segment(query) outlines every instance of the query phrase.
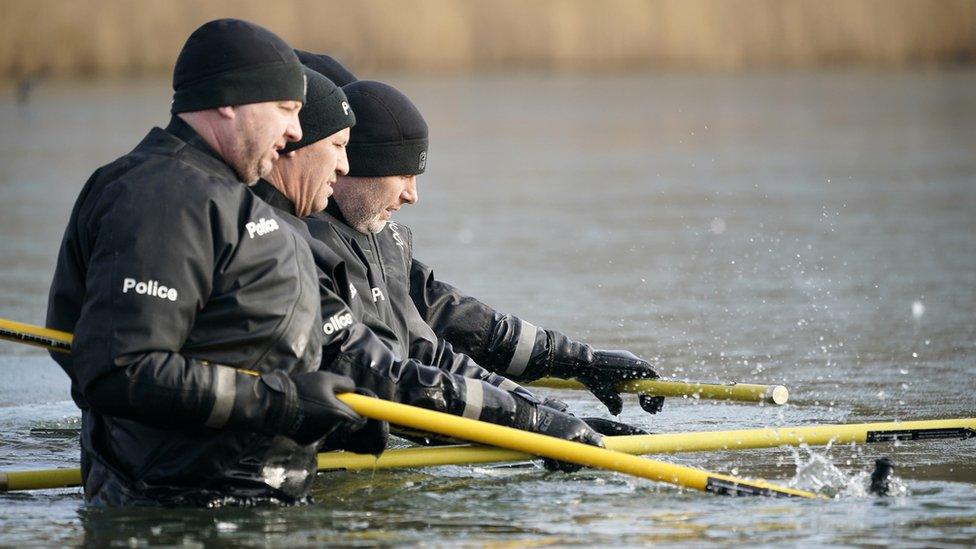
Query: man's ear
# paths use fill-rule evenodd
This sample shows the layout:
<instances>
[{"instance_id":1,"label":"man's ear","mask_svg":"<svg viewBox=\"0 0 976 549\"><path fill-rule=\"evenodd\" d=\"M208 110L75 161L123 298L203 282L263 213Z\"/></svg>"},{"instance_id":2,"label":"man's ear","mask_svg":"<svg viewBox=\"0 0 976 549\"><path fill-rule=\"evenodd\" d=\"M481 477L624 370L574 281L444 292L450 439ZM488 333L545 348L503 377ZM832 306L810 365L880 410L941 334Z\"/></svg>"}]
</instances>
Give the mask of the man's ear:
<instances>
[{"instance_id":1,"label":"man's ear","mask_svg":"<svg viewBox=\"0 0 976 549\"><path fill-rule=\"evenodd\" d=\"M236 109L232 106L221 106L216 109L218 113L222 118L231 119L236 118Z\"/></svg>"}]
</instances>

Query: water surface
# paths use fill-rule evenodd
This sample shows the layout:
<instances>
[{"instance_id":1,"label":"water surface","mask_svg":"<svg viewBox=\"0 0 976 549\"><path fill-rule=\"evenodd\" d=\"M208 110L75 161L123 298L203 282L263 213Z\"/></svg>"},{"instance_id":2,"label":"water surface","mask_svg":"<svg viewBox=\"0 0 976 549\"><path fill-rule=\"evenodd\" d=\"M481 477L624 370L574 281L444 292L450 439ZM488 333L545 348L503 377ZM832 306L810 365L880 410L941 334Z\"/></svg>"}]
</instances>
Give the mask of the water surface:
<instances>
[{"instance_id":1,"label":"water surface","mask_svg":"<svg viewBox=\"0 0 976 549\"><path fill-rule=\"evenodd\" d=\"M440 78L387 77L416 100L431 126L430 162L420 181L420 204L400 211L400 220L413 229L416 253L443 278L500 309L605 348L626 348L657 361L662 373L681 378L786 384L792 390L792 404L777 408L671 399L658 416L647 416L630 399L621 418L654 431L675 431L973 416L976 404L976 71L903 73L841 72L730 75L546 76L528 74ZM886 500L849 494L831 502L717 498L599 471L554 475L536 467L455 467L319 475L313 506L289 509L141 511L85 509L78 489L0 495L0 544L98 544L354 545L421 544L669 544L715 542L725 545L964 545L976 542L976 440L804 450L774 449L662 456L665 460L784 483L862 473L880 456L891 456L909 493ZM133 147L151 125L165 124L169 101L166 82L42 83L28 105L18 106L8 93L0 101L0 316L41 324L56 252L71 205L90 172ZM63 374L43 352L0 342L0 469L15 470L75 465L78 440L34 438L30 428L78 426ZM584 415L602 414L599 404L582 393L556 392Z\"/></svg>"}]
</instances>

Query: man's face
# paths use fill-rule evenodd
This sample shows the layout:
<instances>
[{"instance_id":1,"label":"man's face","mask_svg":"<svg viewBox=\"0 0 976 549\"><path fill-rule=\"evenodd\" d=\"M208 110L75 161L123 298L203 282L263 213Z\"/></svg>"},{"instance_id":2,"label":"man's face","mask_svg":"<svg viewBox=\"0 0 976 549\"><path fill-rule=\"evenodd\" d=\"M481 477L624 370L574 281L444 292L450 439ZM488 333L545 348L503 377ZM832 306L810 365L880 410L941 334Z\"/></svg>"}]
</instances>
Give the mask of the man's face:
<instances>
[{"instance_id":1,"label":"man's face","mask_svg":"<svg viewBox=\"0 0 976 549\"><path fill-rule=\"evenodd\" d=\"M355 229L363 233L379 233L391 218L393 213L405 204L415 204L418 199L416 175L406 176L362 177L339 177L335 185L334 198L347 222Z\"/></svg>"},{"instance_id":2,"label":"man's face","mask_svg":"<svg viewBox=\"0 0 976 549\"><path fill-rule=\"evenodd\" d=\"M270 172L273 162L278 159L278 152L287 142L300 140L302 135L298 114L302 104L296 101L273 101L241 105L234 107L233 130L227 161L235 170L242 181L250 185Z\"/></svg>"},{"instance_id":3,"label":"man's face","mask_svg":"<svg viewBox=\"0 0 976 549\"><path fill-rule=\"evenodd\" d=\"M350 129L346 128L327 137L294 152L294 158L285 157L278 161L282 166L281 174L285 180L285 194L295 205L297 215L301 217L324 210L333 191L333 187L338 176L348 173L348 162L346 154L346 146L349 140ZM292 162L294 166L285 166Z\"/></svg>"}]
</instances>

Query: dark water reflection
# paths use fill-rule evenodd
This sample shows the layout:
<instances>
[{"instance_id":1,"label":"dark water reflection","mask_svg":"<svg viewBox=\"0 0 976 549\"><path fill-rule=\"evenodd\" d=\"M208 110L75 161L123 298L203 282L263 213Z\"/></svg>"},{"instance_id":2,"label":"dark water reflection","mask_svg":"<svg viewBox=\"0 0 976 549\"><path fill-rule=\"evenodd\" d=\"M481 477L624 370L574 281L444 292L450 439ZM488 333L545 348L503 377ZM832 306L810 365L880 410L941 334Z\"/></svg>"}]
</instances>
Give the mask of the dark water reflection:
<instances>
[{"instance_id":1,"label":"dark water reflection","mask_svg":"<svg viewBox=\"0 0 976 549\"><path fill-rule=\"evenodd\" d=\"M435 266L439 275L498 307L604 347L623 347L659 360L661 371L678 377L784 383L792 390L792 404L779 409L673 400L654 418L629 405L622 418L657 431L973 416L976 407L976 72L881 73L826 73L569 77L528 75L425 79L391 76L426 112L433 136L430 163L420 183L421 205L401 211L401 220L413 228L418 257ZM77 490L0 496L0 544L188 544L194 545L593 544L701 543L892 545L966 544L976 542L976 443L971 441L814 449L845 474L854 475L882 454L892 457L911 494L883 501L853 497L825 503L712 498L600 472L552 475L535 468L446 467L429 470L321 475L314 506L286 509L171 511L99 511L82 509ZM132 147L150 125L164 123L169 99L165 82L42 85L27 108L17 108L10 93L0 98L0 316L41 323L56 249L72 202L90 171ZM63 377L49 359L31 349L0 343L0 465L5 469L68 466L76 457L76 440L35 440L29 428L75 425ZM665 457L689 465L789 482L808 453L777 449ZM601 413L584 394L559 393L584 413Z\"/></svg>"}]
</instances>

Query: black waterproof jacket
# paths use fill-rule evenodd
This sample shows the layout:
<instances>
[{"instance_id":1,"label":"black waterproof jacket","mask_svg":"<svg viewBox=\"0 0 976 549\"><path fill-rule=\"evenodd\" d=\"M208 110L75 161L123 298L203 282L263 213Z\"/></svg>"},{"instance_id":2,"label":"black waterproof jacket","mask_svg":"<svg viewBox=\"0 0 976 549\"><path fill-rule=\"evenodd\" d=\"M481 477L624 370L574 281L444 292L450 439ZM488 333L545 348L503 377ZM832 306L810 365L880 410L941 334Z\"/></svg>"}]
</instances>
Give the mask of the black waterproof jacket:
<instances>
[{"instance_id":1,"label":"black waterproof jacket","mask_svg":"<svg viewBox=\"0 0 976 549\"><path fill-rule=\"evenodd\" d=\"M503 425L514 425L516 403L508 393L512 390L530 402L537 402L532 395L517 385L480 367L468 357L454 353L449 345L439 350L440 355L408 356L398 344L397 333L381 320L368 291L364 290L356 273L360 267L357 258L347 255L337 239L321 239L309 232L303 219L295 217L293 203L268 182L260 181L251 188L254 194L275 208L280 218L293 225L307 240L318 268L323 320L328 330L330 323L336 327L335 334L324 339L322 369L352 377L359 388L369 390L381 398Z\"/></svg>"},{"instance_id":2,"label":"black waterproof jacket","mask_svg":"<svg viewBox=\"0 0 976 549\"><path fill-rule=\"evenodd\" d=\"M375 253L377 241L372 235L364 235L346 224L334 202L330 202L326 210L303 219L313 237L338 253L344 260L353 291L362 302L365 310L364 320L396 354L416 360L465 377L482 379L509 391L518 391L524 396L531 398L529 393L506 378L494 374L463 353L456 352L450 343L439 337L410 304L410 300L403 301L409 281L404 270L393 264L384 263L384 255ZM401 261L396 256L392 261Z\"/></svg>"},{"instance_id":3,"label":"black waterproof jacket","mask_svg":"<svg viewBox=\"0 0 976 549\"><path fill-rule=\"evenodd\" d=\"M256 374L308 372L319 368L323 333L314 262L306 242L266 204L256 198L228 167L187 124L175 116L166 129L154 128L133 151L96 171L84 186L67 225L50 293L47 326L75 333L72 355L51 353L71 378L73 397L83 412L82 459L86 500L97 505L203 505L251 499L293 502L306 496L315 471L315 446L301 446L279 433L284 412L276 407Z\"/></svg>"},{"instance_id":4,"label":"black waterproof jacket","mask_svg":"<svg viewBox=\"0 0 976 549\"><path fill-rule=\"evenodd\" d=\"M491 371L516 381L530 381L559 372L569 371L592 362L593 351L590 346L573 340L558 331L541 329L512 315L503 314L435 277L432 269L413 257L412 233L408 227L391 221L377 234L362 234L348 225L333 200L324 212L304 218L312 234L356 261L348 260L351 281L360 293L372 297L374 314L395 332L398 345L407 348L409 356L445 366L444 349L450 349L452 355L462 356Z\"/></svg>"}]
</instances>

